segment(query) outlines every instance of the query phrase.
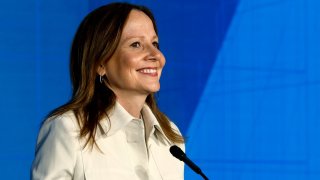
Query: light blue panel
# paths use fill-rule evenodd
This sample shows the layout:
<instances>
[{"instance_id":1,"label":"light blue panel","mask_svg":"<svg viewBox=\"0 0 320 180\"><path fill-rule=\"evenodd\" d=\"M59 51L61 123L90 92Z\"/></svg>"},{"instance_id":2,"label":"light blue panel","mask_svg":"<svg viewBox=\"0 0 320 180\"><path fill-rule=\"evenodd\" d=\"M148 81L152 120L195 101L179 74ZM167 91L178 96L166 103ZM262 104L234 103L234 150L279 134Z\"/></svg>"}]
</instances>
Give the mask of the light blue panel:
<instances>
[{"instance_id":1,"label":"light blue panel","mask_svg":"<svg viewBox=\"0 0 320 180\"><path fill-rule=\"evenodd\" d=\"M310 179L314 180L320 178L320 154L319 129L320 83L319 64L320 54L318 50L320 37L319 33L320 17L316 12L320 10L320 2L316 1L294 0L296 1L274 0L241 0L228 33L215 65L212 71L188 131L189 138L187 145L188 153L212 179L238 179L249 180L280 179L301 180ZM187 168L187 179L196 179L196 175Z\"/></svg>"}]
</instances>

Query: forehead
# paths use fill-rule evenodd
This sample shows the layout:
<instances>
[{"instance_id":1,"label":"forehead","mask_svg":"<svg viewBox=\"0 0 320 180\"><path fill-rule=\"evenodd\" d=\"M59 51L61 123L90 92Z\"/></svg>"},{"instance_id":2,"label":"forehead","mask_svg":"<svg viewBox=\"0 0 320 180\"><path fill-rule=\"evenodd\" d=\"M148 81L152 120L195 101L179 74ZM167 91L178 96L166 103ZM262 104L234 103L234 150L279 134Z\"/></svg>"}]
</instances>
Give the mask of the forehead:
<instances>
[{"instance_id":1,"label":"forehead","mask_svg":"<svg viewBox=\"0 0 320 180\"><path fill-rule=\"evenodd\" d=\"M152 20L143 12L135 9L130 12L127 19L122 32L122 35L134 35L138 33L143 34L147 34L145 35L151 34L155 34L155 31Z\"/></svg>"}]
</instances>

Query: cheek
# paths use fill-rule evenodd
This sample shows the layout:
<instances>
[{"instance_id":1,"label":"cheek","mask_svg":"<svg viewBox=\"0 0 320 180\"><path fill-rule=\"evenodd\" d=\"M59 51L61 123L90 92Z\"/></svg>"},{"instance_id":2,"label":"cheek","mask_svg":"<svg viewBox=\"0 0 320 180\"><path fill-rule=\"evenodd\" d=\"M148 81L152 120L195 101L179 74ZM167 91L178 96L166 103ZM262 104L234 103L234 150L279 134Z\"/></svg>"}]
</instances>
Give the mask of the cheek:
<instances>
[{"instance_id":1,"label":"cheek","mask_svg":"<svg viewBox=\"0 0 320 180\"><path fill-rule=\"evenodd\" d=\"M163 55L162 57L159 62L160 62L160 65L161 69L160 67L159 78L160 78L162 74L162 71L165 65L166 61L166 60Z\"/></svg>"},{"instance_id":2,"label":"cheek","mask_svg":"<svg viewBox=\"0 0 320 180\"><path fill-rule=\"evenodd\" d=\"M158 55L160 67L162 67L163 68L166 62L166 60L164 54L159 50L158 49L159 57Z\"/></svg>"},{"instance_id":3,"label":"cheek","mask_svg":"<svg viewBox=\"0 0 320 180\"><path fill-rule=\"evenodd\" d=\"M134 66L135 61L132 55L124 52L120 54L122 55L120 56L119 56L117 65L119 66L117 67L123 71L133 68Z\"/></svg>"},{"instance_id":4,"label":"cheek","mask_svg":"<svg viewBox=\"0 0 320 180\"><path fill-rule=\"evenodd\" d=\"M125 56L117 54L119 56L115 56L107 63L106 68L107 66L106 73L107 77L112 81L117 81L117 79L122 79L126 77L128 77L128 65L129 65L127 60Z\"/></svg>"},{"instance_id":5,"label":"cheek","mask_svg":"<svg viewBox=\"0 0 320 180\"><path fill-rule=\"evenodd\" d=\"M165 66L166 60L164 56L162 54L162 57L160 61L161 67L163 68Z\"/></svg>"}]
</instances>

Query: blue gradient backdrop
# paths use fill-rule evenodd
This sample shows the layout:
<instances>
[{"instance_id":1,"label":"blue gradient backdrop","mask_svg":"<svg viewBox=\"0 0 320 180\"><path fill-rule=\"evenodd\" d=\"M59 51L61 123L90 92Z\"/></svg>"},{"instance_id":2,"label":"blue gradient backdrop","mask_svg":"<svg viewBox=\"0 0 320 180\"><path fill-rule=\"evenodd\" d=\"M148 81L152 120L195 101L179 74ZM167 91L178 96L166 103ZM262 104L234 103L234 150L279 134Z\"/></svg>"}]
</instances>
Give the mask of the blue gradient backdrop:
<instances>
[{"instance_id":1,"label":"blue gradient backdrop","mask_svg":"<svg viewBox=\"0 0 320 180\"><path fill-rule=\"evenodd\" d=\"M159 106L181 129L187 138L187 154L200 166L210 179L222 180L320 180L320 47L320 1L316 0L206 0L196 1L186 0L182 1L162 0L138 0L129 2L146 5L152 9L158 22L161 48L166 57L167 62L161 82L161 90L159 94ZM40 123L49 111L67 101L71 93L68 72L68 61L70 45L77 26L85 15L91 10L110 1L94 0L89 1L65 0L46 1L42 0L13 0L0 2L0 94L1 132L0 165L1 179L29 179L29 172L34 153L34 147ZM186 167L186 180L202 179Z\"/></svg>"}]
</instances>

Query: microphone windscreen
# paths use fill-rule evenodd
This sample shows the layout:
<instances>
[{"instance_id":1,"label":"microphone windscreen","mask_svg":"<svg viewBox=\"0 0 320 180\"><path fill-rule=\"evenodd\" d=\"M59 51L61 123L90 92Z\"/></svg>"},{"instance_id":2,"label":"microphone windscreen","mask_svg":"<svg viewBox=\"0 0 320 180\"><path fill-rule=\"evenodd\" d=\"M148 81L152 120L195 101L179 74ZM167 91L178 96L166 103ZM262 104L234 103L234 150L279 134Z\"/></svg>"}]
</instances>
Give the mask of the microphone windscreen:
<instances>
[{"instance_id":1,"label":"microphone windscreen","mask_svg":"<svg viewBox=\"0 0 320 180\"><path fill-rule=\"evenodd\" d=\"M170 153L175 157L182 161L185 153L178 147L178 146L174 145L170 147Z\"/></svg>"}]
</instances>

